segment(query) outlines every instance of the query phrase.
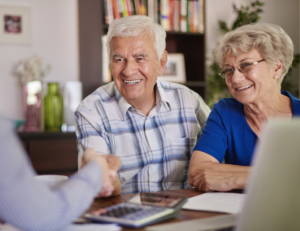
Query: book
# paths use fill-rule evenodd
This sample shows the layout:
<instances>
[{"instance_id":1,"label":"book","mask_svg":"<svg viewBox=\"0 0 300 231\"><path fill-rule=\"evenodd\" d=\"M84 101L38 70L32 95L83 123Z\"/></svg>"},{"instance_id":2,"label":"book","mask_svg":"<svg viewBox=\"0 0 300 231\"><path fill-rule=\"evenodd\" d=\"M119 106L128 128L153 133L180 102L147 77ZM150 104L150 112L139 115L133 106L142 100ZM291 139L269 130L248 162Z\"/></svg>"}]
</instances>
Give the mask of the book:
<instances>
[{"instance_id":1,"label":"book","mask_svg":"<svg viewBox=\"0 0 300 231\"><path fill-rule=\"evenodd\" d=\"M123 11L123 17L125 17L129 16L127 6L126 0L121 0L122 7Z\"/></svg>"},{"instance_id":2,"label":"book","mask_svg":"<svg viewBox=\"0 0 300 231\"><path fill-rule=\"evenodd\" d=\"M142 15L147 15L147 11L146 0L139 0L139 14Z\"/></svg>"},{"instance_id":3,"label":"book","mask_svg":"<svg viewBox=\"0 0 300 231\"><path fill-rule=\"evenodd\" d=\"M199 10L198 12L199 8L199 3L200 2L196 1L194 3L194 13L193 22L194 28L194 32L198 32L199 26Z\"/></svg>"},{"instance_id":4,"label":"book","mask_svg":"<svg viewBox=\"0 0 300 231\"><path fill-rule=\"evenodd\" d=\"M112 0L104 0L105 8L105 22L106 24L110 24L113 20L114 19L113 10L113 5Z\"/></svg>"},{"instance_id":5,"label":"book","mask_svg":"<svg viewBox=\"0 0 300 231\"><path fill-rule=\"evenodd\" d=\"M134 4L134 0L130 0L131 7L132 13L132 15L136 15L136 12Z\"/></svg>"},{"instance_id":6,"label":"book","mask_svg":"<svg viewBox=\"0 0 300 231\"><path fill-rule=\"evenodd\" d=\"M112 0L113 10L114 19L119 19L121 17L119 11L118 7L117 0Z\"/></svg>"},{"instance_id":7,"label":"book","mask_svg":"<svg viewBox=\"0 0 300 231\"><path fill-rule=\"evenodd\" d=\"M185 0L181 0L181 4L180 19L180 31L185 32L187 31L187 1Z\"/></svg>"},{"instance_id":8,"label":"book","mask_svg":"<svg viewBox=\"0 0 300 231\"><path fill-rule=\"evenodd\" d=\"M128 16L132 16L133 15L132 12L130 0L126 0L126 5L128 12Z\"/></svg>"},{"instance_id":9,"label":"book","mask_svg":"<svg viewBox=\"0 0 300 231\"><path fill-rule=\"evenodd\" d=\"M189 4L189 21L188 19L189 24L190 32L196 32L195 26L194 23L195 16L196 12L194 12L198 9L195 9L195 1L190 1Z\"/></svg>"},{"instance_id":10,"label":"book","mask_svg":"<svg viewBox=\"0 0 300 231\"><path fill-rule=\"evenodd\" d=\"M154 21L154 11L155 13L154 8L154 1L156 0L150 0L152 1L148 1L148 17L152 18Z\"/></svg>"},{"instance_id":11,"label":"book","mask_svg":"<svg viewBox=\"0 0 300 231\"><path fill-rule=\"evenodd\" d=\"M158 7L159 3L159 0L153 0L154 4L154 22L158 23L159 21L158 14L158 12L159 8L158 10L159 6Z\"/></svg>"},{"instance_id":12,"label":"book","mask_svg":"<svg viewBox=\"0 0 300 231\"><path fill-rule=\"evenodd\" d=\"M199 0L198 7L199 20L198 23L199 21L198 26L198 32L203 33L204 33L205 26L204 25L205 21L204 23L204 0Z\"/></svg>"},{"instance_id":13,"label":"book","mask_svg":"<svg viewBox=\"0 0 300 231\"><path fill-rule=\"evenodd\" d=\"M139 10L140 8L139 0L134 0L134 6L136 14L136 15L140 15L140 14Z\"/></svg>"},{"instance_id":14,"label":"book","mask_svg":"<svg viewBox=\"0 0 300 231\"><path fill-rule=\"evenodd\" d=\"M171 31L173 30L173 26L174 20L173 22L174 10L174 0L169 0L169 18L168 16L169 22L169 30Z\"/></svg>"},{"instance_id":15,"label":"book","mask_svg":"<svg viewBox=\"0 0 300 231\"><path fill-rule=\"evenodd\" d=\"M179 31L180 29L180 1L175 0L174 3L174 7L173 20L172 18L173 22L173 30L175 31Z\"/></svg>"},{"instance_id":16,"label":"book","mask_svg":"<svg viewBox=\"0 0 300 231\"><path fill-rule=\"evenodd\" d=\"M171 30L170 29L169 13L170 13L169 5L169 1L167 0L161 0L161 8L160 6L161 12L161 18L160 22L162 27L167 31Z\"/></svg>"},{"instance_id":17,"label":"book","mask_svg":"<svg viewBox=\"0 0 300 231\"><path fill-rule=\"evenodd\" d=\"M186 1L186 31L189 32L190 32L190 1Z\"/></svg>"},{"instance_id":18,"label":"book","mask_svg":"<svg viewBox=\"0 0 300 231\"><path fill-rule=\"evenodd\" d=\"M118 11L120 15L120 17L124 17L123 11L123 7L122 0L116 0L117 4Z\"/></svg>"}]
</instances>

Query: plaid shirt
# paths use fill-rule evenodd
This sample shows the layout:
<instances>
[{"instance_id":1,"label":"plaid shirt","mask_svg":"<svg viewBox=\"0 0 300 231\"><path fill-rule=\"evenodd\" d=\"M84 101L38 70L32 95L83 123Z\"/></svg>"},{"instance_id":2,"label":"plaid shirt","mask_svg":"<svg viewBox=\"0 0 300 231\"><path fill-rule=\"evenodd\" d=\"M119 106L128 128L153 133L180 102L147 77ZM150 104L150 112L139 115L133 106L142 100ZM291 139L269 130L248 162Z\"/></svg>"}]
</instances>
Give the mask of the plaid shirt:
<instances>
[{"instance_id":1,"label":"plaid shirt","mask_svg":"<svg viewBox=\"0 0 300 231\"><path fill-rule=\"evenodd\" d=\"M181 85L157 80L157 85L156 97L156 104L147 116L140 113L122 97L113 82L99 88L81 102L75 113L75 117L77 124L76 129L78 152L78 159L80 167L82 155L85 149L91 147L95 149L98 154L113 154L119 156L122 162L122 166L118 174L122 187L122 193L153 192L164 190L175 190L189 187L187 180L187 176L189 163L193 149L205 125L210 110L199 95L186 87Z\"/></svg>"}]
</instances>

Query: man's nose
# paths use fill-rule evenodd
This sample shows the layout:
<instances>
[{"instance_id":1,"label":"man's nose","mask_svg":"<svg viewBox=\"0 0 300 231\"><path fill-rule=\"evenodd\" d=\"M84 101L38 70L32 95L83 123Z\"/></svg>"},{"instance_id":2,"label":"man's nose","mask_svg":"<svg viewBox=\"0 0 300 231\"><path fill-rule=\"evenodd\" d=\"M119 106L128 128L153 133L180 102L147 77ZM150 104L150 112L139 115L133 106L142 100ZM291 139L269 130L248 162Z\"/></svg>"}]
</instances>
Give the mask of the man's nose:
<instances>
[{"instance_id":1,"label":"man's nose","mask_svg":"<svg viewBox=\"0 0 300 231\"><path fill-rule=\"evenodd\" d=\"M127 76L128 77L129 77L135 74L136 70L137 70L137 66L135 62L131 60L127 60L127 62L126 62L124 67L122 71L123 75Z\"/></svg>"}]
</instances>

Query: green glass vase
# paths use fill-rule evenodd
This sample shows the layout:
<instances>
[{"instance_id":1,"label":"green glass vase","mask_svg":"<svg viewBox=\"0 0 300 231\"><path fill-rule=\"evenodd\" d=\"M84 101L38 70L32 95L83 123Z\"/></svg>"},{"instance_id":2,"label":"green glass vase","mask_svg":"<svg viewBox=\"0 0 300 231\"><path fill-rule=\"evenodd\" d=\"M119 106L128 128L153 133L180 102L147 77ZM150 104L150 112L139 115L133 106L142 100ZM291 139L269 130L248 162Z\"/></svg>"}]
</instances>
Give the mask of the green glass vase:
<instances>
[{"instance_id":1,"label":"green glass vase","mask_svg":"<svg viewBox=\"0 0 300 231\"><path fill-rule=\"evenodd\" d=\"M44 101L44 118L45 130L48 131L61 131L61 127L63 123L63 99L59 92L59 83L48 83L48 94L45 96Z\"/></svg>"}]
</instances>

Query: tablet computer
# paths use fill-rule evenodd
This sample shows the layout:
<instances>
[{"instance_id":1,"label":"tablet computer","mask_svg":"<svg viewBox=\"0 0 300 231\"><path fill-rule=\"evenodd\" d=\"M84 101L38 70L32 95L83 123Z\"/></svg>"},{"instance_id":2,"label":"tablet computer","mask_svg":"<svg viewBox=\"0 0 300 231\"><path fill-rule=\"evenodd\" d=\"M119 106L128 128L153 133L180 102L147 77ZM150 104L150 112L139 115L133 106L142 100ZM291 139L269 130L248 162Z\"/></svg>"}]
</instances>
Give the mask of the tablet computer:
<instances>
[{"instance_id":1,"label":"tablet computer","mask_svg":"<svg viewBox=\"0 0 300 231\"><path fill-rule=\"evenodd\" d=\"M84 218L97 222L103 222L116 223L122 226L132 227L137 228L154 223L168 219L176 217L180 211L184 203L186 203L187 199L186 197L167 195L160 194L156 193L139 193L130 199L125 203L119 204L105 208L107 212L97 216L90 214L86 214Z\"/></svg>"}]
</instances>

